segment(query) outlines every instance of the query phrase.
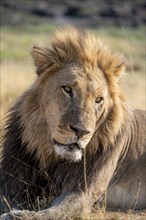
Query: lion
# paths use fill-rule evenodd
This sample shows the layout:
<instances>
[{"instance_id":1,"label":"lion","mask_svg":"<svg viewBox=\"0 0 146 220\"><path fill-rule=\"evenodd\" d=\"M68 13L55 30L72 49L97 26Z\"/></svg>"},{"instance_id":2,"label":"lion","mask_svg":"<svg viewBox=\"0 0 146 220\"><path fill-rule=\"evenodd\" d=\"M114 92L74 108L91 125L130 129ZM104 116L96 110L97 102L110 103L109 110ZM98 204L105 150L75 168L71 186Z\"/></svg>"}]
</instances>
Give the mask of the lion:
<instances>
[{"instance_id":1,"label":"lion","mask_svg":"<svg viewBox=\"0 0 146 220\"><path fill-rule=\"evenodd\" d=\"M72 26L56 32L54 39L50 48L34 46L32 50L32 55L36 68L37 78L31 87L19 98L11 109L6 123L1 162L0 179L1 213L6 213L1 216L1 220L15 219L54 220L67 219L71 219L77 216L82 217L91 212L95 203L101 204L104 195L107 209L121 210L146 208L145 175L145 162L146 150L145 146L146 132L146 119L144 111L132 109L128 102L120 84L120 79L125 70L125 66L123 58L120 54L111 52L102 42L101 40L87 31L78 30ZM41 201L46 201L45 206L41 206ZM35 204L39 204L37 208Z\"/></svg>"}]
</instances>

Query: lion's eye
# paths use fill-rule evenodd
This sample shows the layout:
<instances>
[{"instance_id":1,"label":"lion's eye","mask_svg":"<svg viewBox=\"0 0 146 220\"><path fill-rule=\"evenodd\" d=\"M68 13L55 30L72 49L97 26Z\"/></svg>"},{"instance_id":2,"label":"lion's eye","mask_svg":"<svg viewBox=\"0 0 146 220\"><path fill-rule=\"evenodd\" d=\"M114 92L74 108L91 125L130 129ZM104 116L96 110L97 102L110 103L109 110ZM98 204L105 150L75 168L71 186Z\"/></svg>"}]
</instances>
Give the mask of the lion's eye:
<instances>
[{"instance_id":1,"label":"lion's eye","mask_svg":"<svg viewBox=\"0 0 146 220\"><path fill-rule=\"evenodd\" d=\"M97 104L101 103L99 104L103 103L103 98L101 97L97 97L95 101Z\"/></svg>"},{"instance_id":2,"label":"lion's eye","mask_svg":"<svg viewBox=\"0 0 146 220\"><path fill-rule=\"evenodd\" d=\"M70 96L72 96L72 88L68 86L62 86L62 89L64 93Z\"/></svg>"}]
</instances>

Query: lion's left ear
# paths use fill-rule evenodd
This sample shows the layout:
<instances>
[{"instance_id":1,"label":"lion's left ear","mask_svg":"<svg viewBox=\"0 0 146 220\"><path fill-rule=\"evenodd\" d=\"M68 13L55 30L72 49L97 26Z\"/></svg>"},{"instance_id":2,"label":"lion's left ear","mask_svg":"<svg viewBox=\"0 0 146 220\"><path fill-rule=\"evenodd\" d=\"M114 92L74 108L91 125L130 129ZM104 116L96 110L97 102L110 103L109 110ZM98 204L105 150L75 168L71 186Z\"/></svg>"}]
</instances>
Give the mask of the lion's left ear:
<instances>
[{"instance_id":1,"label":"lion's left ear","mask_svg":"<svg viewBox=\"0 0 146 220\"><path fill-rule=\"evenodd\" d=\"M114 75L117 77L119 77L124 73L125 69L125 65L123 61L122 63L121 63L117 66L116 66L114 70Z\"/></svg>"},{"instance_id":2,"label":"lion's left ear","mask_svg":"<svg viewBox=\"0 0 146 220\"><path fill-rule=\"evenodd\" d=\"M35 45L32 49L31 53L34 61L34 63L37 68L36 73L37 71L37 75L39 75L45 70L46 66L52 65L51 64L49 53L49 50L45 48L36 46Z\"/></svg>"}]
</instances>

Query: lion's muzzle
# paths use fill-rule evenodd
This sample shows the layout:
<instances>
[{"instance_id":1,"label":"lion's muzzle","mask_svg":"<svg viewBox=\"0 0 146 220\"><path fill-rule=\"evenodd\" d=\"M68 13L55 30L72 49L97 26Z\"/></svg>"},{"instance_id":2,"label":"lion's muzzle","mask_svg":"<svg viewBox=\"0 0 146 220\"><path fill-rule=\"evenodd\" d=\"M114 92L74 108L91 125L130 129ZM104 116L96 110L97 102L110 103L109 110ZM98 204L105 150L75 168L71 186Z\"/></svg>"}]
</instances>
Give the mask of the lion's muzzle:
<instances>
[{"instance_id":1,"label":"lion's muzzle","mask_svg":"<svg viewBox=\"0 0 146 220\"><path fill-rule=\"evenodd\" d=\"M83 151L84 148L86 147L90 140L92 136L93 132L90 131L92 131L91 126L88 125L80 120L77 121L77 118L69 118L67 116L65 119L65 114L63 119L59 121L59 124L55 130L52 136L52 137L54 141L54 146L56 154L60 156L62 158L68 160L74 161L78 161L82 159ZM74 123L73 120L73 119L74 119Z\"/></svg>"}]
</instances>

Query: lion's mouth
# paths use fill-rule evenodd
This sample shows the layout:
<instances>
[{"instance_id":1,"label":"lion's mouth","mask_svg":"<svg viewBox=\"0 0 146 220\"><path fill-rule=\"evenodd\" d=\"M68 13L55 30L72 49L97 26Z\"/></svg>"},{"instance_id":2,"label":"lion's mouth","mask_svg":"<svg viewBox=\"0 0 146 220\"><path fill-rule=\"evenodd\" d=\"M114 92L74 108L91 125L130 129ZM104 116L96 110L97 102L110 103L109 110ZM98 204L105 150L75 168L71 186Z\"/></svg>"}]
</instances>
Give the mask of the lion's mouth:
<instances>
[{"instance_id":1,"label":"lion's mouth","mask_svg":"<svg viewBox=\"0 0 146 220\"><path fill-rule=\"evenodd\" d=\"M66 145L58 142L55 139L53 140L56 153L59 155L64 159L72 161L77 161L81 160L82 156L82 150L77 143L74 143Z\"/></svg>"},{"instance_id":2,"label":"lion's mouth","mask_svg":"<svg viewBox=\"0 0 146 220\"><path fill-rule=\"evenodd\" d=\"M57 145L55 146L66 148L66 151L68 148L68 151L74 151L72 150L77 149L82 150L77 143L68 144L66 145L58 142L54 139L53 138L54 145Z\"/></svg>"}]
</instances>

